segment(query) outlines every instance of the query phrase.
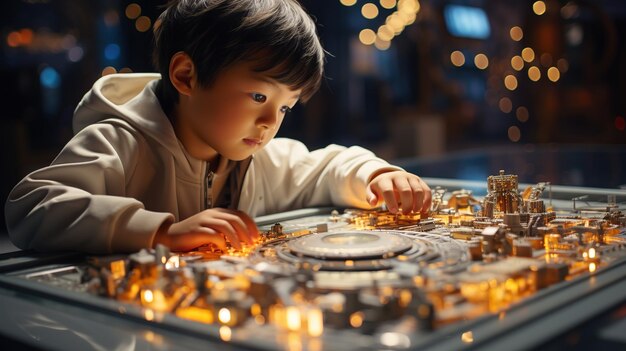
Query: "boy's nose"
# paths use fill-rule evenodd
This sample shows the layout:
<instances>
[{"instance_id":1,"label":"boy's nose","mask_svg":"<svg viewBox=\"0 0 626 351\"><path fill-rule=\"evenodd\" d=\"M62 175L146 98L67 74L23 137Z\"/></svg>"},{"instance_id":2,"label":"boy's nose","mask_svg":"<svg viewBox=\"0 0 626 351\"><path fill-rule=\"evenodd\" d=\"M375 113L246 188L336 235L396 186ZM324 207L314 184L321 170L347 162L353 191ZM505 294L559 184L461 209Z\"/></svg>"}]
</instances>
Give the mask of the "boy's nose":
<instances>
[{"instance_id":1,"label":"boy's nose","mask_svg":"<svg viewBox=\"0 0 626 351\"><path fill-rule=\"evenodd\" d=\"M278 113L276 112L270 111L266 111L264 114L258 117L256 122L257 126L267 129L271 129L274 128L277 122L278 118Z\"/></svg>"}]
</instances>

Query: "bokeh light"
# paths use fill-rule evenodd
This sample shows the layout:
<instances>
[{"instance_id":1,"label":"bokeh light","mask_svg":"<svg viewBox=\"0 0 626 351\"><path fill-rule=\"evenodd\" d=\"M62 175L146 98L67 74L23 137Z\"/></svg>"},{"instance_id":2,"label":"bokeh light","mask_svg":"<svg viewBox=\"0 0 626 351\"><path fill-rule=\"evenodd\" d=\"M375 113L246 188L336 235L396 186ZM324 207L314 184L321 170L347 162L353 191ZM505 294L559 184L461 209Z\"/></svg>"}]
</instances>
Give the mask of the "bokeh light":
<instances>
[{"instance_id":1,"label":"bokeh light","mask_svg":"<svg viewBox=\"0 0 626 351\"><path fill-rule=\"evenodd\" d=\"M543 15L546 11L546 5L544 1L537 1L533 3L532 7L535 14L539 15Z\"/></svg>"},{"instance_id":2,"label":"bokeh light","mask_svg":"<svg viewBox=\"0 0 626 351\"><path fill-rule=\"evenodd\" d=\"M507 132L509 140L513 142L518 142L521 138L521 132L518 126L512 126L510 127L509 127Z\"/></svg>"},{"instance_id":3,"label":"bokeh light","mask_svg":"<svg viewBox=\"0 0 626 351\"><path fill-rule=\"evenodd\" d=\"M517 78L513 75L507 75L504 80L505 87L509 90L513 91L514 90L517 88L518 84Z\"/></svg>"},{"instance_id":4,"label":"bokeh light","mask_svg":"<svg viewBox=\"0 0 626 351\"><path fill-rule=\"evenodd\" d=\"M371 3L367 3L362 6L361 11L362 14L364 18L369 19L373 19L377 17L379 13L378 7L375 4Z\"/></svg>"},{"instance_id":5,"label":"bokeh light","mask_svg":"<svg viewBox=\"0 0 626 351\"><path fill-rule=\"evenodd\" d=\"M525 61L530 63L531 62L535 59L535 54L533 49L529 47L527 47L522 50L521 56L524 60Z\"/></svg>"},{"instance_id":6,"label":"bokeh light","mask_svg":"<svg viewBox=\"0 0 626 351\"><path fill-rule=\"evenodd\" d=\"M529 113L528 109L524 106L519 106L516 110L516 115L517 119L521 122L527 122L529 118Z\"/></svg>"},{"instance_id":7,"label":"bokeh light","mask_svg":"<svg viewBox=\"0 0 626 351\"><path fill-rule=\"evenodd\" d=\"M541 73L538 67L534 66L531 66L528 70L528 75L529 79L536 82L537 81L541 78Z\"/></svg>"},{"instance_id":8,"label":"bokeh light","mask_svg":"<svg viewBox=\"0 0 626 351\"><path fill-rule=\"evenodd\" d=\"M365 45L373 45L376 39L376 33L371 29L362 29L359 34L359 41Z\"/></svg>"},{"instance_id":9,"label":"bokeh light","mask_svg":"<svg viewBox=\"0 0 626 351\"><path fill-rule=\"evenodd\" d=\"M465 64L465 58L464 54L460 51L456 50L457 51L453 51L450 56L450 59L453 65L459 67Z\"/></svg>"},{"instance_id":10,"label":"bokeh light","mask_svg":"<svg viewBox=\"0 0 626 351\"><path fill-rule=\"evenodd\" d=\"M524 61L521 56L517 55L511 58L511 67L517 71L521 71L523 69L524 65Z\"/></svg>"},{"instance_id":11,"label":"bokeh light","mask_svg":"<svg viewBox=\"0 0 626 351\"><path fill-rule=\"evenodd\" d=\"M523 33L522 29L518 26L515 26L510 29L510 36L512 40L516 41L520 41L523 37Z\"/></svg>"},{"instance_id":12,"label":"bokeh light","mask_svg":"<svg viewBox=\"0 0 626 351\"><path fill-rule=\"evenodd\" d=\"M477 68L481 69L485 69L488 67L489 63L489 61L486 55L481 53L480 53L476 55L474 59L474 62Z\"/></svg>"},{"instance_id":13,"label":"bokeh light","mask_svg":"<svg viewBox=\"0 0 626 351\"><path fill-rule=\"evenodd\" d=\"M547 72L548 79L553 82L555 82L559 80L560 78L560 73L557 67L550 67Z\"/></svg>"}]
</instances>

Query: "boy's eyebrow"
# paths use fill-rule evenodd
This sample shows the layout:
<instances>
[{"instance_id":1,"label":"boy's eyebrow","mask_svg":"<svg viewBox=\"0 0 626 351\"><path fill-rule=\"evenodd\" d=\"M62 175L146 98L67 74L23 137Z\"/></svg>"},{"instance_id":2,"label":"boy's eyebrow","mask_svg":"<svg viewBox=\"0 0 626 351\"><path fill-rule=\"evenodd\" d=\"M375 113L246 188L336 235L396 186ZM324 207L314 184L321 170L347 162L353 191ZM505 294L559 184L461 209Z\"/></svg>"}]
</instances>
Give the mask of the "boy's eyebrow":
<instances>
[{"instance_id":1,"label":"boy's eyebrow","mask_svg":"<svg viewBox=\"0 0 626 351\"><path fill-rule=\"evenodd\" d=\"M272 85L277 87L278 85L278 83L274 80L265 76L261 75L256 75L255 74L254 79L260 81L265 82ZM300 98L300 94L295 94L297 95L292 96L292 99L298 99Z\"/></svg>"}]
</instances>

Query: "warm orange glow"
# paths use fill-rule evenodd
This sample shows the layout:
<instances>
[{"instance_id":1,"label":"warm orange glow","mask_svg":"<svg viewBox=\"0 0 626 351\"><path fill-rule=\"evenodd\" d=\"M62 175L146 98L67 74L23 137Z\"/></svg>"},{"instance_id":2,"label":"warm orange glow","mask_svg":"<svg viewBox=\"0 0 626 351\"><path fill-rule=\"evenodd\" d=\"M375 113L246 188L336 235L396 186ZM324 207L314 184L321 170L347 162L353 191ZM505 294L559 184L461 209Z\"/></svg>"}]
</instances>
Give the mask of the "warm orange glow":
<instances>
[{"instance_id":1,"label":"warm orange glow","mask_svg":"<svg viewBox=\"0 0 626 351\"><path fill-rule=\"evenodd\" d=\"M33 40L34 34L32 30L28 28L23 28L25 29L21 29L19 32L21 39L21 44L24 45L29 45L31 44Z\"/></svg>"},{"instance_id":2,"label":"warm orange glow","mask_svg":"<svg viewBox=\"0 0 626 351\"><path fill-rule=\"evenodd\" d=\"M539 15L543 15L546 11L546 5L544 1L535 1L537 2L533 3L533 10L535 14Z\"/></svg>"},{"instance_id":3,"label":"warm orange glow","mask_svg":"<svg viewBox=\"0 0 626 351\"><path fill-rule=\"evenodd\" d=\"M294 306L290 306L286 308L286 325L289 330L294 331L299 331L301 327L301 315L299 310L298 307Z\"/></svg>"},{"instance_id":4,"label":"warm orange glow","mask_svg":"<svg viewBox=\"0 0 626 351\"><path fill-rule=\"evenodd\" d=\"M553 82L555 82L559 80L560 78L560 73L557 67L550 67L547 72L548 79Z\"/></svg>"},{"instance_id":5,"label":"warm orange glow","mask_svg":"<svg viewBox=\"0 0 626 351\"><path fill-rule=\"evenodd\" d=\"M111 74L117 73L116 69L115 68L111 66L108 66L104 68L101 74L103 76L105 76Z\"/></svg>"},{"instance_id":6,"label":"warm orange glow","mask_svg":"<svg viewBox=\"0 0 626 351\"><path fill-rule=\"evenodd\" d=\"M507 113L511 112L512 108L512 102L509 97L504 97L499 100L499 107L502 112Z\"/></svg>"},{"instance_id":7,"label":"warm orange glow","mask_svg":"<svg viewBox=\"0 0 626 351\"><path fill-rule=\"evenodd\" d=\"M135 26L138 32L145 32L149 30L151 25L151 21L149 17L145 16L142 16L136 19Z\"/></svg>"},{"instance_id":8,"label":"warm orange glow","mask_svg":"<svg viewBox=\"0 0 626 351\"><path fill-rule=\"evenodd\" d=\"M367 3L362 6L361 11L362 14L364 18L369 19L373 19L377 17L379 13L378 7L375 4L371 3Z\"/></svg>"},{"instance_id":9,"label":"warm orange glow","mask_svg":"<svg viewBox=\"0 0 626 351\"><path fill-rule=\"evenodd\" d=\"M511 58L511 67L517 71L521 71L523 69L524 65L524 61L521 56L517 55Z\"/></svg>"},{"instance_id":10,"label":"warm orange glow","mask_svg":"<svg viewBox=\"0 0 626 351\"><path fill-rule=\"evenodd\" d=\"M377 37L374 44L376 48L382 51L389 49L391 43L392 42L383 40L379 37Z\"/></svg>"},{"instance_id":11,"label":"warm orange glow","mask_svg":"<svg viewBox=\"0 0 626 351\"><path fill-rule=\"evenodd\" d=\"M418 1L416 0L399 0L397 7L399 12L412 13L417 13L420 9L420 5Z\"/></svg>"},{"instance_id":12,"label":"warm orange glow","mask_svg":"<svg viewBox=\"0 0 626 351\"><path fill-rule=\"evenodd\" d=\"M356 4L357 0L340 0L340 3L344 5L345 6L354 6L352 5Z\"/></svg>"},{"instance_id":13,"label":"warm orange glow","mask_svg":"<svg viewBox=\"0 0 626 351\"><path fill-rule=\"evenodd\" d=\"M228 342L231 340L232 336L232 330L227 326L221 326L219 329L219 331L220 339L226 342Z\"/></svg>"},{"instance_id":14,"label":"warm orange glow","mask_svg":"<svg viewBox=\"0 0 626 351\"><path fill-rule=\"evenodd\" d=\"M477 68L481 69L485 69L488 67L489 63L489 61L486 55L481 53L480 53L476 55L474 59L474 62Z\"/></svg>"},{"instance_id":15,"label":"warm orange glow","mask_svg":"<svg viewBox=\"0 0 626 351\"><path fill-rule=\"evenodd\" d=\"M516 109L516 115L517 119L521 122L525 122L528 121L529 117L529 113L527 108L523 106L521 106Z\"/></svg>"},{"instance_id":16,"label":"warm orange glow","mask_svg":"<svg viewBox=\"0 0 626 351\"><path fill-rule=\"evenodd\" d=\"M373 30L369 29L363 29L359 34L359 40L362 44L367 45L373 45L376 39L376 34Z\"/></svg>"},{"instance_id":17,"label":"warm orange glow","mask_svg":"<svg viewBox=\"0 0 626 351\"><path fill-rule=\"evenodd\" d=\"M394 30L388 25L383 25L378 28L378 30L377 34L380 39L384 41L390 41L393 39L394 35Z\"/></svg>"},{"instance_id":18,"label":"warm orange glow","mask_svg":"<svg viewBox=\"0 0 626 351\"><path fill-rule=\"evenodd\" d=\"M19 32L15 31L10 33L9 33L7 37L7 45L10 47L16 47L20 45L21 45L22 40L21 35Z\"/></svg>"},{"instance_id":19,"label":"warm orange glow","mask_svg":"<svg viewBox=\"0 0 626 351\"><path fill-rule=\"evenodd\" d=\"M589 265L589 272L592 273L596 271L597 267L596 263L592 262Z\"/></svg>"},{"instance_id":20,"label":"warm orange glow","mask_svg":"<svg viewBox=\"0 0 626 351\"><path fill-rule=\"evenodd\" d=\"M512 40L516 41L520 41L523 37L523 31L519 26L515 26L510 29L510 36Z\"/></svg>"},{"instance_id":21,"label":"warm orange glow","mask_svg":"<svg viewBox=\"0 0 626 351\"><path fill-rule=\"evenodd\" d=\"M176 314L178 317L203 323L209 324L214 322L214 317L211 310L206 309L193 306L188 306L190 307L180 308L176 309Z\"/></svg>"},{"instance_id":22,"label":"warm orange glow","mask_svg":"<svg viewBox=\"0 0 626 351\"><path fill-rule=\"evenodd\" d=\"M312 308L314 309L309 310L307 314L307 329L309 336L316 337L323 335L323 315L321 310L316 308Z\"/></svg>"},{"instance_id":23,"label":"warm orange glow","mask_svg":"<svg viewBox=\"0 0 626 351\"><path fill-rule=\"evenodd\" d=\"M141 12L141 6L135 3L131 3L126 7L125 12L126 17L130 19L135 19L140 16Z\"/></svg>"},{"instance_id":24,"label":"warm orange glow","mask_svg":"<svg viewBox=\"0 0 626 351\"><path fill-rule=\"evenodd\" d=\"M504 80L505 87L509 90L513 91L514 90L517 88L518 84L516 77L513 75L507 75Z\"/></svg>"},{"instance_id":25,"label":"warm orange glow","mask_svg":"<svg viewBox=\"0 0 626 351\"><path fill-rule=\"evenodd\" d=\"M227 324L231 322L231 311L227 308L220 308L218 312L218 318L219 322L223 324Z\"/></svg>"},{"instance_id":26,"label":"warm orange glow","mask_svg":"<svg viewBox=\"0 0 626 351\"><path fill-rule=\"evenodd\" d=\"M396 5L396 0L380 0L380 6L386 9L391 9L395 7Z\"/></svg>"},{"instance_id":27,"label":"warm orange glow","mask_svg":"<svg viewBox=\"0 0 626 351\"><path fill-rule=\"evenodd\" d=\"M473 338L473 334L471 331L467 331L467 332L462 333L461 338L462 342L465 343L473 343L474 339Z\"/></svg>"},{"instance_id":28,"label":"warm orange glow","mask_svg":"<svg viewBox=\"0 0 626 351\"><path fill-rule=\"evenodd\" d=\"M461 51L455 50L457 51L453 51L450 56L450 59L453 65L458 67L462 66L465 62L465 57Z\"/></svg>"},{"instance_id":29,"label":"warm orange glow","mask_svg":"<svg viewBox=\"0 0 626 351\"><path fill-rule=\"evenodd\" d=\"M528 69L528 75L529 79L536 82L537 81L541 78L541 73L538 67L534 66L533 66Z\"/></svg>"},{"instance_id":30,"label":"warm orange glow","mask_svg":"<svg viewBox=\"0 0 626 351\"><path fill-rule=\"evenodd\" d=\"M358 328L363 324L363 320L364 314L361 312L356 312L350 315L350 325L354 328Z\"/></svg>"},{"instance_id":31,"label":"warm orange glow","mask_svg":"<svg viewBox=\"0 0 626 351\"><path fill-rule=\"evenodd\" d=\"M530 63L531 62L535 59L535 54L533 49L529 47L527 47L522 50L522 57L525 61Z\"/></svg>"}]
</instances>

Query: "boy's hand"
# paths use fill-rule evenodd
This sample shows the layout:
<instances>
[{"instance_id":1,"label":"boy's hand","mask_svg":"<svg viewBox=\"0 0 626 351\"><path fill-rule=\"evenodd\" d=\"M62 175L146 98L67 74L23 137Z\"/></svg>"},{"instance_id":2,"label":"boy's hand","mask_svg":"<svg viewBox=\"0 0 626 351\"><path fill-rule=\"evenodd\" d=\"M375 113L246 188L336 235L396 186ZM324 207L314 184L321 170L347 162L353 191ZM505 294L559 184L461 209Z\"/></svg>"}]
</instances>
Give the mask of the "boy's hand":
<instances>
[{"instance_id":1,"label":"boy's hand","mask_svg":"<svg viewBox=\"0 0 626 351\"><path fill-rule=\"evenodd\" d=\"M215 245L221 249L226 251L226 245L225 240L227 240L237 249L241 249L241 243L253 244L254 240L259 238L259 232L253 220L247 215L241 211L219 208L213 208L201 212L177 223L169 224L164 224L159 230L156 235L153 243L153 247L160 243L167 246L174 251L187 251L210 243Z\"/></svg>"},{"instance_id":2,"label":"boy's hand","mask_svg":"<svg viewBox=\"0 0 626 351\"><path fill-rule=\"evenodd\" d=\"M404 215L412 212L419 212L423 215L429 214L431 203L431 191L427 184L421 180L418 176L402 171L391 171L378 174L371 180L366 189L367 195L367 200L371 206L377 206L382 199L386 203L388 210L392 213L397 213L400 209Z\"/></svg>"}]
</instances>

